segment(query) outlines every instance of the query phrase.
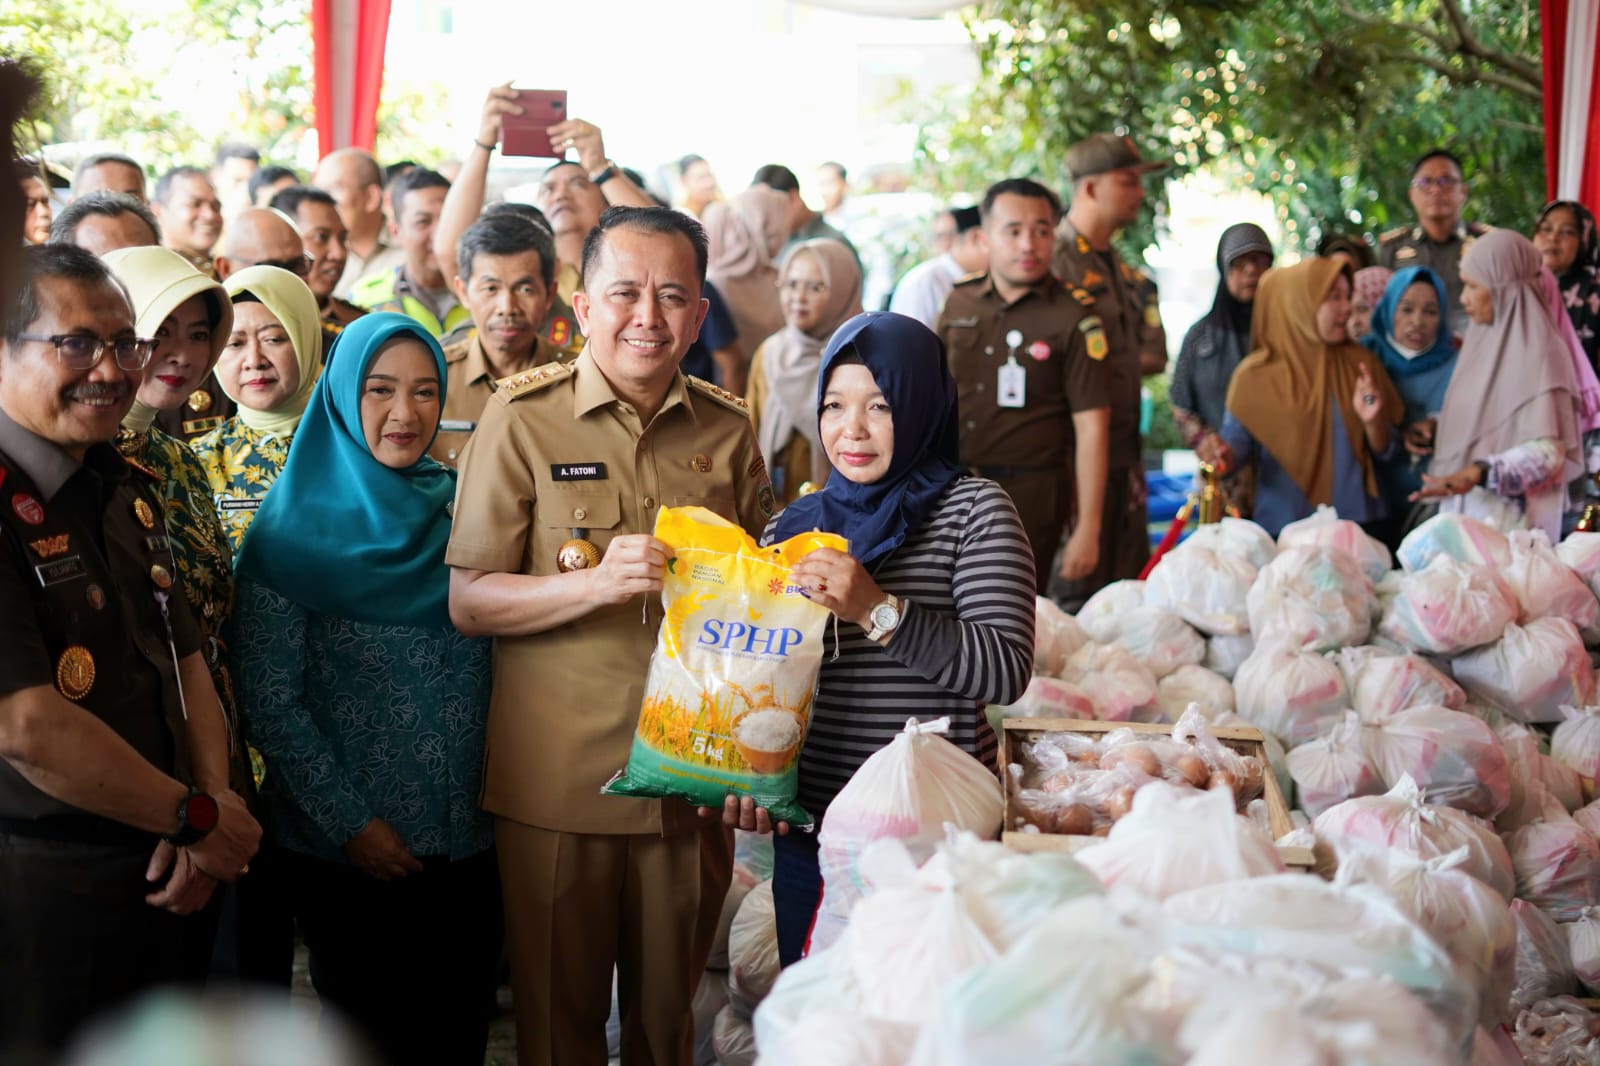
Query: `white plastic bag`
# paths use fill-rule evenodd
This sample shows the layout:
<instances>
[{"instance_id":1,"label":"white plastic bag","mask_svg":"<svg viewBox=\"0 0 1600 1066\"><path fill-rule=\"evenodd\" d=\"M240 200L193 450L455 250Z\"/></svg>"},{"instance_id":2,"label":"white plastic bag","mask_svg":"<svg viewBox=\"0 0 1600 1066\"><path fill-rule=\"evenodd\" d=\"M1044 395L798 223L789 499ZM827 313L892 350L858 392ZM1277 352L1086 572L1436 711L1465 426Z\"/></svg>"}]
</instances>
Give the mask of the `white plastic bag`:
<instances>
[{"instance_id":1,"label":"white plastic bag","mask_svg":"<svg viewBox=\"0 0 1600 1066\"><path fill-rule=\"evenodd\" d=\"M1565 618L1590 639L1600 636L1595 626L1600 617L1600 604L1585 580L1559 559L1544 530L1522 530L1509 534L1510 563L1500 572L1516 596L1519 606L1519 623L1524 624L1539 618Z\"/></svg>"},{"instance_id":2,"label":"white plastic bag","mask_svg":"<svg viewBox=\"0 0 1600 1066\"><path fill-rule=\"evenodd\" d=\"M1158 699L1167 718L1176 722L1190 704L1197 705L1209 719L1235 710L1236 703L1234 687L1227 679L1199 665L1184 665L1158 681Z\"/></svg>"},{"instance_id":3,"label":"white plastic bag","mask_svg":"<svg viewBox=\"0 0 1600 1066\"><path fill-rule=\"evenodd\" d=\"M913 883L931 887L955 885L974 922L999 952L1009 951L1032 933L1038 923L1055 908L1080 896L1101 894L1102 886L1095 876L1068 854L1047 852L1023 853L993 841L983 841L968 833L952 833L949 840L938 848L933 857L916 872Z\"/></svg>"},{"instance_id":4,"label":"white plastic bag","mask_svg":"<svg viewBox=\"0 0 1600 1066\"><path fill-rule=\"evenodd\" d=\"M1527 825L1508 833L1506 842L1517 874L1517 895L1542 908L1559 922L1576 921L1586 908L1600 904L1600 842L1577 822L1564 816Z\"/></svg>"},{"instance_id":5,"label":"white plastic bag","mask_svg":"<svg viewBox=\"0 0 1600 1066\"><path fill-rule=\"evenodd\" d=\"M1147 605L1175 612L1186 622L1207 635L1238 635L1249 633L1247 596L1258 575L1257 567L1239 556L1184 542L1163 558L1151 572L1145 583L1145 601Z\"/></svg>"},{"instance_id":6,"label":"white plastic bag","mask_svg":"<svg viewBox=\"0 0 1600 1066\"><path fill-rule=\"evenodd\" d=\"M1577 986L1569 942L1562 927L1541 909L1525 900L1515 898L1509 906L1517 927L1516 982L1510 1001L1515 1008L1524 1009L1539 1001L1559 996L1576 994Z\"/></svg>"},{"instance_id":7,"label":"white plastic bag","mask_svg":"<svg viewBox=\"0 0 1600 1066\"><path fill-rule=\"evenodd\" d=\"M750 1019L741 1016L730 1003L719 1011L713 1022L713 1046L718 1066L754 1066L757 1060L757 1049L754 1031Z\"/></svg>"},{"instance_id":8,"label":"white plastic bag","mask_svg":"<svg viewBox=\"0 0 1600 1066\"><path fill-rule=\"evenodd\" d=\"M1580 636L1571 622L1563 618L1540 618L1523 626L1509 625L1497 642L1462 654L1453 663L1453 675L1474 700L1490 703L1515 719L1526 722L1560 722L1562 705L1585 706L1595 701L1595 674Z\"/></svg>"},{"instance_id":9,"label":"white plastic bag","mask_svg":"<svg viewBox=\"0 0 1600 1066\"><path fill-rule=\"evenodd\" d=\"M1417 572L1427 567L1433 558L1443 554L1459 562L1481 567L1504 567L1510 563L1510 549L1506 535L1479 520L1455 513L1442 513L1424 522L1404 538L1397 553L1398 560L1407 571Z\"/></svg>"},{"instance_id":10,"label":"white plastic bag","mask_svg":"<svg viewBox=\"0 0 1600 1066\"><path fill-rule=\"evenodd\" d=\"M1433 556L1426 566L1385 583L1394 589L1394 599L1386 606L1379 629L1381 634L1409 650L1438 655L1453 655L1499 640L1516 616L1517 609L1513 595L1503 581L1483 567L1465 565L1443 554Z\"/></svg>"},{"instance_id":11,"label":"white plastic bag","mask_svg":"<svg viewBox=\"0 0 1600 1066\"><path fill-rule=\"evenodd\" d=\"M1091 640L1102 644L1111 642L1115 637L1120 616L1124 613L1144 605L1144 581L1122 580L1107 585L1089 598L1074 617Z\"/></svg>"},{"instance_id":12,"label":"white plastic bag","mask_svg":"<svg viewBox=\"0 0 1600 1066\"><path fill-rule=\"evenodd\" d=\"M747 894L734 919L729 934L730 989L736 1006L746 1015L768 995L780 971L776 923L771 880L759 884Z\"/></svg>"},{"instance_id":13,"label":"white plastic bag","mask_svg":"<svg viewBox=\"0 0 1600 1066\"><path fill-rule=\"evenodd\" d=\"M1537 738L1530 728L1509 720L1497 730L1510 772L1511 789L1508 805L1496 819L1497 828L1506 832L1543 819L1551 806L1572 811L1582 804L1582 783L1577 771L1556 762L1551 757L1540 752Z\"/></svg>"},{"instance_id":14,"label":"white plastic bag","mask_svg":"<svg viewBox=\"0 0 1600 1066\"><path fill-rule=\"evenodd\" d=\"M1572 816L1574 820L1587 829L1593 834L1600 838L1600 799L1588 804L1573 812Z\"/></svg>"},{"instance_id":15,"label":"white plastic bag","mask_svg":"<svg viewBox=\"0 0 1600 1066\"><path fill-rule=\"evenodd\" d=\"M906 1066L917 1032L914 1026L866 1016L851 1010L825 1010L803 1015L778 1043L761 1045L759 1066Z\"/></svg>"},{"instance_id":16,"label":"white plastic bag","mask_svg":"<svg viewBox=\"0 0 1600 1066\"><path fill-rule=\"evenodd\" d=\"M1360 718L1352 711L1347 711L1343 720L1334 726L1325 736L1311 740L1291 750L1287 757L1287 765L1295 783L1299 806L1314 818L1329 808L1354 797L1381 794L1387 789L1378 772L1366 754Z\"/></svg>"},{"instance_id":17,"label":"white plastic bag","mask_svg":"<svg viewBox=\"0 0 1600 1066\"><path fill-rule=\"evenodd\" d=\"M1079 622L1046 597L1040 596L1036 598L1036 621L1034 651L1034 672L1052 677L1058 677L1068 658L1089 639Z\"/></svg>"},{"instance_id":18,"label":"white plastic bag","mask_svg":"<svg viewBox=\"0 0 1600 1066\"><path fill-rule=\"evenodd\" d=\"M810 951L824 950L835 941L867 886L858 862L867 845L884 838L902 841L915 864L925 862L946 835L946 826L988 837L998 835L1003 817L1004 794L993 771L943 737L950 725L947 717L923 724L913 717L898 736L863 762L830 804L817 842L824 890L810 941Z\"/></svg>"},{"instance_id":19,"label":"white plastic bag","mask_svg":"<svg viewBox=\"0 0 1600 1066\"><path fill-rule=\"evenodd\" d=\"M1411 777L1430 803L1447 805L1490 820L1507 806L1512 795L1507 761L1497 736L1481 719L1440 706L1422 706L1400 711L1364 728L1366 752L1387 786L1394 787L1404 775Z\"/></svg>"},{"instance_id":20,"label":"white plastic bag","mask_svg":"<svg viewBox=\"0 0 1600 1066\"><path fill-rule=\"evenodd\" d=\"M1339 720L1350 703L1341 671L1326 657L1293 645L1264 644L1239 669L1234 680L1237 712L1251 724L1276 736L1291 748L1322 735Z\"/></svg>"},{"instance_id":21,"label":"white plastic bag","mask_svg":"<svg viewBox=\"0 0 1600 1066\"><path fill-rule=\"evenodd\" d=\"M1272 561L1278 552L1275 541L1262 527L1252 521L1225 516L1218 523L1202 525L1178 546L1180 550L1190 546L1201 547L1220 554L1226 554L1243 559L1258 570Z\"/></svg>"},{"instance_id":22,"label":"white plastic bag","mask_svg":"<svg viewBox=\"0 0 1600 1066\"><path fill-rule=\"evenodd\" d=\"M1126 648L1118 644L1091 643L1085 645L1070 657L1063 673L1063 679L1092 695L1101 721L1159 722L1161 714L1156 680L1148 668Z\"/></svg>"},{"instance_id":23,"label":"white plastic bag","mask_svg":"<svg viewBox=\"0 0 1600 1066\"><path fill-rule=\"evenodd\" d=\"M1600 907L1587 907L1577 919L1564 927L1568 939L1575 975L1591 995L1600 995Z\"/></svg>"},{"instance_id":24,"label":"white plastic bag","mask_svg":"<svg viewBox=\"0 0 1600 1066\"><path fill-rule=\"evenodd\" d=\"M1556 727L1551 739L1551 756L1560 763L1575 770L1584 777L1592 779L1600 774L1600 708L1592 707L1575 708L1568 706L1561 708L1563 720Z\"/></svg>"},{"instance_id":25,"label":"white plastic bag","mask_svg":"<svg viewBox=\"0 0 1600 1066\"><path fill-rule=\"evenodd\" d=\"M1144 663L1158 680L1183 665L1198 664L1205 658L1205 639L1177 614L1157 607L1140 606L1117 617L1111 642L1127 648L1140 661Z\"/></svg>"},{"instance_id":26,"label":"white plastic bag","mask_svg":"<svg viewBox=\"0 0 1600 1066\"><path fill-rule=\"evenodd\" d=\"M1373 586L1354 559L1342 552L1318 546L1281 551L1271 564L1263 568L1247 599L1251 630L1258 646L1268 640L1299 645L1312 650L1327 650L1364 643L1371 629Z\"/></svg>"},{"instance_id":27,"label":"white plastic bag","mask_svg":"<svg viewBox=\"0 0 1600 1066\"><path fill-rule=\"evenodd\" d=\"M1006 705L992 705L987 709L991 714L991 724L1006 718L1042 717L1093 720L1099 717L1097 706L1092 696L1078 685L1041 674L1034 674L1022 694L1015 703Z\"/></svg>"},{"instance_id":28,"label":"white plastic bag","mask_svg":"<svg viewBox=\"0 0 1600 1066\"><path fill-rule=\"evenodd\" d=\"M1214 636L1207 641L1207 652L1203 665L1208 669L1227 679L1231 680L1235 678L1238 668L1253 654L1255 646L1253 638L1248 634L1237 636Z\"/></svg>"},{"instance_id":29,"label":"white plastic bag","mask_svg":"<svg viewBox=\"0 0 1600 1066\"><path fill-rule=\"evenodd\" d=\"M1312 515L1284 526L1280 531L1277 542L1280 551L1298 547L1322 547L1341 551L1353 559L1372 582L1378 582L1393 566L1393 560L1387 547L1365 533L1356 522L1339 519L1336 509L1327 505L1320 505Z\"/></svg>"},{"instance_id":30,"label":"white plastic bag","mask_svg":"<svg viewBox=\"0 0 1600 1066\"><path fill-rule=\"evenodd\" d=\"M1350 704L1367 721L1371 722L1413 706L1440 705L1459 710L1465 705L1466 695L1459 685L1420 656L1408 653L1399 654L1371 646L1339 650L1337 661L1349 692Z\"/></svg>"}]
</instances>

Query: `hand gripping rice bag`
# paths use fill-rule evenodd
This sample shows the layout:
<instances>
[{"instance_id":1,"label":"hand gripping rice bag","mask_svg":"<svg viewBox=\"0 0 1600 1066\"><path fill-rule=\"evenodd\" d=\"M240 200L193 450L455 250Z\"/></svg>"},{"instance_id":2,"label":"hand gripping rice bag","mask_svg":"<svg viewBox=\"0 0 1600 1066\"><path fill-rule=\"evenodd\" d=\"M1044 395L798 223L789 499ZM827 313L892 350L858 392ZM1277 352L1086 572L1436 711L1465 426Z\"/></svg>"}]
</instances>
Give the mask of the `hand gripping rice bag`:
<instances>
[{"instance_id":1,"label":"hand gripping rice bag","mask_svg":"<svg viewBox=\"0 0 1600 1066\"><path fill-rule=\"evenodd\" d=\"M808 829L813 818L795 803L799 754L805 738L822 659L830 611L802 596L789 577L793 566L815 548L848 549L843 537L813 531L762 549L743 530L702 507L662 508L654 535L674 549L661 590L665 614L651 660L640 717L627 767L602 790L613 795L680 798L694 805L720 807L729 793L749 795L775 819Z\"/></svg>"}]
</instances>

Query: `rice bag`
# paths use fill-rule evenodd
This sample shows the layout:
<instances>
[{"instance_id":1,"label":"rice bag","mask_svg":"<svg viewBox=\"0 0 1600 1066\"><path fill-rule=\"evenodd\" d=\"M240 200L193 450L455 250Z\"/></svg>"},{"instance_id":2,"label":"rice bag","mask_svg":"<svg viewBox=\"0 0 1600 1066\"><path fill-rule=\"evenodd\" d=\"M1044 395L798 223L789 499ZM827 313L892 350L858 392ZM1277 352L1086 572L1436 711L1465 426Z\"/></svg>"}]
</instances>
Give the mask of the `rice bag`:
<instances>
[{"instance_id":1,"label":"rice bag","mask_svg":"<svg viewBox=\"0 0 1600 1066\"><path fill-rule=\"evenodd\" d=\"M1123 613L1144 605L1144 581L1120 580L1105 586L1089 598L1075 616L1081 627L1092 641L1103 644L1112 642L1117 632L1118 620Z\"/></svg>"},{"instance_id":2,"label":"rice bag","mask_svg":"<svg viewBox=\"0 0 1600 1066\"><path fill-rule=\"evenodd\" d=\"M1540 1000L1577 993L1577 984L1569 942L1563 928L1541 909L1524 899L1514 899L1509 907L1517 926L1517 943L1514 986L1511 997L1512 1006L1523 1010Z\"/></svg>"},{"instance_id":3,"label":"rice bag","mask_svg":"<svg viewBox=\"0 0 1600 1066\"><path fill-rule=\"evenodd\" d=\"M1373 722L1413 706L1434 705L1460 710L1466 702L1466 695L1457 683L1418 655L1407 653L1397 654L1375 647L1365 646L1340 650L1336 655L1336 660L1346 683L1351 705L1366 721Z\"/></svg>"},{"instance_id":4,"label":"rice bag","mask_svg":"<svg viewBox=\"0 0 1600 1066\"><path fill-rule=\"evenodd\" d=\"M1558 558L1544 530L1522 530L1509 534L1510 564L1499 572L1515 594L1519 607L1519 623L1524 624L1539 618L1565 618L1590 640L1600 638L1595 626L1600 619L1600 605L1588 583Z\"/></svg>"},{"instance_id":5,"label":"rice bag","mask_svg":"<svg viewBox=\"0 0 1600 1066\"><path fill-rule=\"evenodd\" d=\"M1600 772L1600 708L1592 707L1578 708L1567 706L1560 708L1563 720L1556 727L1551 739L1551 756L1560 763L1573 769L1583 777L1594 779Z\"/></svg>"},{"instance_id":6,"label":"rice bag","mask_svg":"<svg viewBox=\"0 0 1600 1066\"><path fill-rule=\"evenodd\" d=\"M1251 632L1258 645L1270 641L1300 645L1311 650L1327 650L1364 643L1372 625L1372 584L1350 556L1330 548L1306 547L1283 550L1260 574L1247 598Z\"/></svg>"},{"instance_id":7,"label":"rice bag","mask_svg":"<svg viewBox=\"0 0 1600 1066\"><path fill-rule=\"evenodd\" d=\"M1592 833L1568 816L1533 823L1514 830L1507 835L1506 842L1517 876L1517 895L1542 908L1560 923L1578 920L1585 908L1600 904L1600 844Z\"/></svg>"},{"instance_id":8,"label":"rice bag","mask_svg":"<svg viewBox=\"0 0 1600 1066\"><path fill-rule=\"evenodd\" d=\"M1393 566L1393 560L1387 547L1367 534L1357 523L1339 518L1336 509L1321 504L1311 516L1283 526L1276 542L1280 551L1298 547L1323 547L1343 552L1354 560L1371 581L1378 582Z\"/></svg>"},{"instance_id":9,"label":"rice bag","mask_svg":"<svg viewBox=\"0 0 1600 1066\"><path fill-rule=\"evenodd\" d=\"M1246 634L1250 632L1247 596L1259 573L1255 565L1238 556L1185 541L1163 558L1148 576L1145 585L1145 604L1175 612L1187 623L1208 636Z\"/></svg>"},{"instance_id":10,"label":"rice bag","mask_svg":"<svg viewBox=\"0 0 1600 1066\"><path fill-rule=\"evenodd\" d=\"M1438 858L1465 846L1469 852L1461 868L1492 887L1509 901L1513 895L1518 878L1505 844L1488 823L1457 809L1426 804L1416 783L1406 775L1385 795L1352 798L1325 811L1312 823L1321 859L1328 859L1340 840L1353 837L1398 849L1418 859Z\"/></svg>"},{"instance_id":11,"label":"rice bag","mask_svg":"<svg viewBox=\"0 0 1600 1066\"><path fill-rule=\"evenodd\" d=\"M1036 622L1034 652L1034 672L1058 678L1068 658L1089 639L1075 617L1066 613L1050 599L1039 595L1036 599Z\"/></svg>"},{"instance_id":12,"label":"rice bag","mask_svg":"<svg viewBox=\"0 0 1600 1066\"><path fill-rule=\"evenodd\" d=\"M1463 564L1441 553L1432 557L1426 565L1391 581L1395 596L1385 609L1379 629L1381 634L1409 650L1438 655L1453 655L1499 640L1518 613L1514 597L1503 581L1485 568Z\"/></svg>"},{"instance_id":13,"label":"rice bag","mask_svg":"<svg viewBox=\"0 0 1600 1066\"><path fill-rule=\"evenodd\" d=\"M1507 760L1497 736L1486 723L1470 715L1438 706L1423 706L1403 710L1366 727L1363 738L1367 754L1387 786L1393 787L1406 775L1413 780L1430 803L1446 805L1490 820L1510 803L1511 789Z\"/></svg>"},{"instance_id":14,"label":"rice bag","mask_svg":"<svg viewBox=\"0 0 1600 1066\"><path fill-rule=\"evenodd\" d=\"M1161 714L1156 680L1147 666L1121 645L1090 642L1072 655L1063 671L1063 679L1092 695L1100 720L1152 722L1160 720Z\"/></svg>"},{"instance_id":15,"label":"rice bag","mask_svg":"<svg viewBox=\"0 0 1600 1066\"><path fill-rule=\"evenodd\" d=\"M1595 701L1595 672L1575 626L1565 618L1540 618L1523 626L1509 625L1499 641L1459 655L1451 665L1455 678L1473 699L1492 704L1511 717L1524 722L1560 722L1562 705L1585 706Z\"/></svg>"},{"instance_id":16,"label":"rice bag","mask_svg":"<svg viewBox=\"0 0 1600 1066\"><path fill-rule=\"evenodd\" d=\"M1600 995L1600 907L1587 907L1576 920L1564 926L1568 941L1575 975L1590 995Z\"/></svg>"},{"instance_id":17,"label":"rice bag","mask_svg":"<svg viewBox=\"0 0 1600 1066\"><path fill-rule=\"evenodd\" d=\"M1342 674L1336 665L1324 656L1290 645L1271 644L1260 647L1239 669L1234 680L1237 712L1254 726L1278 736L1290 749L1322 735L1344 715L1349 699Z\"/></svg>"},{"instance_id":18,"label":"rice bag","mask_svg":"<svg viewBox=\"0 0 1600 1066\"><path fill-rule=\"evenodd\" d=\"M1482 567L1499 568L1510 564L1510 550L1507 536L1485 523L1458 513L1441 513L1422 523L1403 539L1396 554L1401 565L1406 571L1416 572L1425 569L1434 557L1443 555L1465 564Z\"/></svg>"},{"instance_id":19,"label":"rice bag","mask_svg":"<svg viewBox=\"0 0 1600 1066\"><path fill-rule=\"evenodd\" d=\"M1387 787L1365 752L1361 719L1352 711L1347 711L1342 721L1332 727L1324 736L1309 741L1291 750L1287 757L1288 770L1293 777L1300 807L1314 818L1327 809L1354 797L1383 794Z\"/></svg>"},{"instance_id":20,"label":"rice bag","mask_svg":"<svg viewBox=\"0 0 1600 1066\"><path fill-rule=\"evenodd\" d=\"M1207 641L1206 656L1202 665L1222 677L1233 680L1240 665L1253 654L1255 646L1253 638L1247 633L1239 636L1214 636Z\"/></svg>"},{"instance_id":21,"label":"rice bag","mask_svg":"<svg viewBox=\"0 0 1600 1066\"><path fill-rule=\"evenodd\" d=\"M995 774L976 759L944 738L950 719L941 718L925 724L912 717L901 734L865 760L831 802L818 838L819 861L824 887L808 950L821 950L831 945L842 931L852 909L867 887L858 864L867 845L882 839L899 839L915 863L926 862L949 827L991 838L1000 832L1005 798Z\"/></svg>"},{"instance_id":22,"label":"rice bag","mask_svg":"<svg viewBox=\"0 0 1600 1066\"><path fill-rule=\"evenodd\" d=\"M1210 718L1235 710L1235 691L1233 685L1225 678L1199 665L1183 665L1158 682L1158 699L1167 718L1175 721L1192 704L1197 705Z\"/></svg>"},{"instance_id":23,"label":"rice bag","mask_svg":"<svg viewBox=\"0 0 1600 1066\"><path fill-rule=\"evenodd\" d=\"M1140 606L1117 617L1111 642L1129 649L1139 661L1145 664L1158 681L1180 666L1200 663L1205 657L1205 639L1175 613L1155 607Z\"/></svg>"},{"instance_id":24,"label":"rice bag","mask_svg":"<svg viewBox=\"0 0 1600 1066\"><path fill-rule=\"evenodd\" d=\"M739 527L702 507L665 507L658 514L654 535L673 548L661 592L665 612L648 672L640 716L627 766L602 790L610 795L679 798L698 806L720 807L729 794L749 795L775 818L802 829L812 826L812 817L795 803L799 755L809 722L830 611L805 597L789 578L793 565L816 548L848 549L843 537L812 531L763 549Z\"/></svg>"},{"instance_id":25,"label":"rice bag","mask_svg":"<svg viewBox=\"0 0 1600 1066\"><path fill-rule=\"evenodd\" d=\"M1225 516L1219 522L1201 525L1181 543L1175 551L1193 547L1202 547L1219 554L1229 555L1245 560L1258 570L1272 561L1278 550L1274 539L1259 525L1249 520Z\"/></svg>"}]
</instances>

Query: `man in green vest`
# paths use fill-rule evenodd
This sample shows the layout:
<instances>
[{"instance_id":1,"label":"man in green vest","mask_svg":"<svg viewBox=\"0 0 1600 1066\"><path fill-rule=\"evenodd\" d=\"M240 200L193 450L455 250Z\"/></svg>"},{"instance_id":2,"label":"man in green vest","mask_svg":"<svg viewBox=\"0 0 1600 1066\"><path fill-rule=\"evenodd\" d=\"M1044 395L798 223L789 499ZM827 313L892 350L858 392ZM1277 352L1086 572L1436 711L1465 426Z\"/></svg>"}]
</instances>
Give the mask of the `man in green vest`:
<instances>
[{"instance_id":1,"label":"man in green vest","mask_svg":"<svg viewBox=\"0 0 1600 1066\"><path fill-rule=\"evenodd\" d=\"M396 179L391 193L395 219L390 228L395 242L404 252L404 261L392 270L363 278L351 292L350 301L369 311L395 311L414 318L438 338L470 322L470 315L451 289L433 250L433 232L451 183L435 171L419 167Z\"/></svg>"}]
</instances>

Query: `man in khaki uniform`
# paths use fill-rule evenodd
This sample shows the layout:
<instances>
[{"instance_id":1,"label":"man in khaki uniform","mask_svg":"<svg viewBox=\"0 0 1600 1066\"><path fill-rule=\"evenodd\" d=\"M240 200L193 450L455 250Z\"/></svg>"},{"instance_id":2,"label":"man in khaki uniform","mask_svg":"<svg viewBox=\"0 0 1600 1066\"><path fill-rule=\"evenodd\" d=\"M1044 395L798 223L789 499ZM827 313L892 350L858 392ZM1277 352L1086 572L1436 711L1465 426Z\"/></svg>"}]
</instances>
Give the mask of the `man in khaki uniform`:
<instances>
[{"instance_id":1,"label":"man in khaki uniform","mask_svg":"<svg viewBox=\"0 0 1600 1066\"><path fill-rule=\"evenodd\" d=\"M1051 270L1063 283L1087 291L1105 331L1111 407L1106 494L1097 550L1063 560L1056 594L1074 609L1103 586L1117 580L1137 577L1149 557L1140 421L1142 376L1158 374L1166 367L1166 344L1153 283L1118 255L1110 242L1117 231L1135 222L1145 194L1142 179L1145 174L1166 169L1167 163L1144 163L1130 138L1098 133L1068 149L1065 162L1073 187L1072 201L1058 228Z\"/></svg>"},{"instance_id":2,"label":"man in khaki uniform","mask_svg":"<svg viewBox=\"0 0 1600 1066\"><path fill-rule=\"evenodd\" d=\"M536 224L511 213L483 217L464 231L457 248L458 273L452 280L453 289L472 317L472 324L443 341L447 372L446 400L437 436L428 454L454 468L499 380L560 359L562 353L538 332L554 297L555 252L550 236Z\"/></svg>"},{"instance_id":3,"label":"man in khaki uniform","mask_svg":"<svg viewBox=\"0 0 1600 1066\"><path fill-rule=\"evenodd\" d=\"M608 209L584 248L584 286L573 303L589 343L575 363L542 366L502 382L466 449L447 564L452 565L451 614L463 633L497 637L483 804L495 817L518 1023L519 1061L524 1066L599 1066L607 1061L606 1025L615 965L622 1008L622 1062L688 1066L693 1056L692 996L705 964L731 874L731 832L681 802L601 796L600 789L627 761L661 613L659 593L670 548L650 535L661 506L701 505L757 533L771 512L772 491L743 402L676 369L706 312L700 292L706 261L705 234L692 218L667 208ZM592 548L595 565L570 571L557 564Z\"/></svg>"},{"instance_id":4,"label":"man in khaki uniform","mask_svg":"<svg viewBox=\"0 0 1600 1066\"><path fill-rule=\"evenodd\" d=\"M1461 303L1460 259L1473 239L1490 231L1488 226L1461 218L1470 191L1459 159L1447 150L1435 149L1422 156L1414 166L1409 191L1410 201L1416 214L1417 226L1396 228L1380 235L1376 263L1396 271L1411 266L1427 266L1445 282L1448 305L1441 309L1457 338L1463 336L1470 321Z\"/></svg>"},{"instance_id":5,"label":"man in khaki uniform","mask_svg":"<svg viewBox=\"0 0 1600 1066\"><path fill-rule=\"evenodd\" d=\"M980 475L998 481L1013 498L1034 550L1038 588L1042 593L1050 579L1052 561L1075 505L1081 531L1096 530L1105 486L1106 433L1109 420L1105 337L1088 293L1063 287L1049 272L1050 249L1060 204L1050 189L1027 179L1009 179L989 188L982 205L989 271L958 282L946 300L936 329L945 343L952 374L956 378L961 418L960 460ZM1085 545L1072 544L1066 558L1075 560Z\"/></svg>"}]
</instances>

